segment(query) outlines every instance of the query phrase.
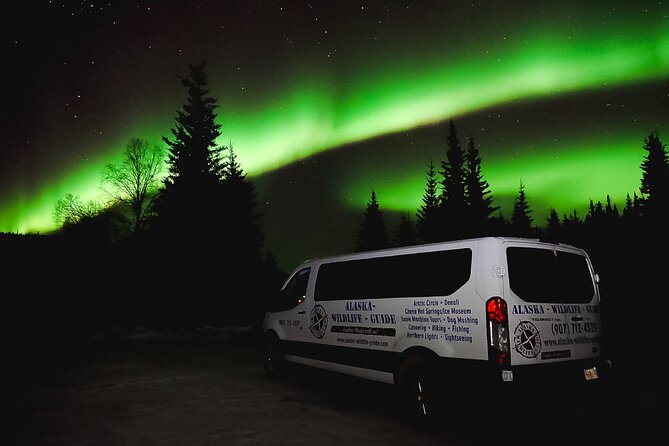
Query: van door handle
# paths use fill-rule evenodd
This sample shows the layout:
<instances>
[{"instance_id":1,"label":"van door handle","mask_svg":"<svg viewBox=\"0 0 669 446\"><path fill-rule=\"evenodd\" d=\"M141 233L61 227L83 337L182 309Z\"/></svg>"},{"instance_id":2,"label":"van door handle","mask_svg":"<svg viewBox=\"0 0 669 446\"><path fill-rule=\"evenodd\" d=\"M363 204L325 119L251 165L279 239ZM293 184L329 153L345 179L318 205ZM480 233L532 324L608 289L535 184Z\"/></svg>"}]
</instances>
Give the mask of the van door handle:
<instances>
[{"instance_id":1,"label":"van door handle","mask_svg":"<svg viewBox=\"0 0 669 446\"><path fill-rule=\"evenodd\" d=\"M579 321L583 321L583 317L581 316L574 316L570 319L573 319L571 320L577 322Z\"/></svg>"},{"instance_id":2,"label":"van door handle","mask_svg":"<svg viewBox=\"0 0 669 446\"><path fill-rule=\"evenodd\" d=\"M301 310L303 311L299 311L298 314L299 315L305 314L305 310Z\"/></svg>"}]
</instances>

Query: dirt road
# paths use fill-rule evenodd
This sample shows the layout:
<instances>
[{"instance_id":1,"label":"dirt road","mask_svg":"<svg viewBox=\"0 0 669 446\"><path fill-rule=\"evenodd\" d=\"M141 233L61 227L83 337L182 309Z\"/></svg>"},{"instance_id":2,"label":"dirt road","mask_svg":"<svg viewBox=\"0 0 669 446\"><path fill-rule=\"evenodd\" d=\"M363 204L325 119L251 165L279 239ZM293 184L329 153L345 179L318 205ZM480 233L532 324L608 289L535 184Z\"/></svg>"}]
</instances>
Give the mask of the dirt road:
<instances>
[{"instance_id":1,"label":"dirt road","mask_svg":"<svg viewBox=\"0 0 669 446\"><path fill-rule=\"evenodd\" d=\"M502 439L502 444L525 442L545 444L550 442L576 444L617 437L623 430L636 433L637 438L647 435L647 424L637 424L628 413L613 408L610 419L577 407L569 412L540 413L535 405L513 413L498 413L483 409L453 407L433 429L427 431L405 422L395 388L303 368L294 368L288 378L278 381L268 379L262 370L256 336L242 332L232 337L196 338L141 338L117 340L106 338L93 341L64 367L50 371L47 379L25 376L14 392L14 408L10 421L10 444L23 445L306 445L456 445L477 444Z\"/></svg>"}]
</instances>

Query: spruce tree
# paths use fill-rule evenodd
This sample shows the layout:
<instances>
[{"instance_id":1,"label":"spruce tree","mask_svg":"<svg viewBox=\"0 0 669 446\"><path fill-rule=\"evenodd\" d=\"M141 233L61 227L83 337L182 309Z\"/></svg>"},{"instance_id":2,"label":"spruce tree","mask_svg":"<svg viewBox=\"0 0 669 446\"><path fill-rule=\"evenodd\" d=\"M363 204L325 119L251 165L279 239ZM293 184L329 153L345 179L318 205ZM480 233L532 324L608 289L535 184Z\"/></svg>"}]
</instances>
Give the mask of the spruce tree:
<instances>
[{"instance_id":1,"label":"spruce tree","mask_svg":"<svg viewBox=\"0 0 669 446\"><path fill-rule=\"evenodd\" d=\"M491 214L498 210L499 206L493 206L493 199L488 182L484 180L481 168L481 159L473 138L469 138L466 155L466 174L465 183L467 195L468 215L468 234L471 236L478 236L485 235L490 228L490 218Z\"/></svg>"},{"instance_id":2,"label":"spruce tree","mask_svg":"<svg viewBox=\"0 0 669 446\"><path fill-rule=\"evenodd\" d=\"M527 199L523 183L521 180L518 196L515 201L513 211L511 218L511 226L512 234L519 237L528 237L532 235L531 222L532 224L533 219L530 215L531 211Z\"/></svg>"},{"instance_id":3,"label":"spruce tree","mask_svg":"<svg viewBox=\"0 0 669 446\"><path fill-rule=\"evenodd\" d=\"M576 210L573 210L572 215L564 215L562 222L561 229L563 241L567 243L571 243L577 245L581 245L579 237L582 232L582 221L578 215Z\"/></svg>"},{"instance_id":4,"label":"spruce tree","mask_svg":"<svg viewBox=\"0 0 669 446\"><path fill-rule=\"evenodd\" d=\"M562 222L563 226L566 225L572 225L570 224L578 225L582 223L582 221L578 215L577 211L573 210L572 214L568 215L565 214L563 217L563 221Z\"/></svg>"},{"instance_id":5,"label":"spruce tree","mask_svg":"<svg viewBox=\"0 0 669 446\"><path fill-rule=\"evenodd\" d=\"M560 241L561 232L560 231L560 220L556 210L557 209L551 208L549 214L549 218L547 218L546 231L546 236L549 240L556 241Z\"/></svg>"},{"instance_id":6,"label":"spruce tree","mask_svg":"<svg viewBox=\"0 0 669 446\"><path fill-rule=\"evenodd\" d=\"M263 257L261 253L264 236L260 227L260 221L261 215L256 212L257 198L253 184L249 182L237 159L232 143L227 148L227 158L222 169L223 179L222 183L224 204L229 211L224 222L225 233L232 235L227 242L226 247L229 256L233 256L239 265L251 261L251 265L259 263Z\"/></svg>"},{"instance_id":7,"label":"spruce tree","mask_svg":"<svg viewBox=\"0 0 669 446\"><path fill-rule=\"evenodd\" d=\"M585 218L585 222L589 224L592 227L596 227L600 225L604 220L605 213L604 208L600 200L595 204L591 198L589 201L588 213Z\"/></svg>"},{"instance_id":8,"label":"spruce tree","mask_svg":"<svg viewBox=\"0 0 669 446\"><path fill-rule=\"evenodd\" d=\"M364 214L364 218L359 231L355 251L366 251L386 248L390 246L382 211L380 209L374 189L372 191L371 196L367 204Z\"/></svg>"},{"instance_id":9,"label":"spruce tree","mask_svg":"<svg viewBox=\"0 0 669 446\"><path fill-rule=\"evenodd\" d=\"M611 227L619 222L620 216L618 209L615 203L613 203L611 197L607 193L606 200L606 204L604 208L604 218L607 226Z\"/></svg>"},{"instance_id":10,"label":"spruce tree","mask_svg":"<svg viewBox=\"0 0 669 446\"><path fill-rule=\"evenodd\" d=\"M633 207L633 203L629 194L630 193L626 194L625 207L623 210L623 216L627 215L632 211Z\"/></svg>"},{"instance_id":11,"label":"spruce tree","mask_svg":"<svg viewBox=\"0 0 669 446\"><path fill-rule=\"evenodd\" d=\"M417 218L416 229L419 237L426 243L434 242L439 240L440 230L440 223L439 219L440 213L440 201L437 188L438 182L434 166L431 160L426 174L426 188L422 200L423 204L418 210L416 214Z\"/></svg>"},{"instance_id":12,"label":"spruce tree","mask_svg":"<svg viewBox=\"0 0 669 446\"><path fill-rule=\"evenodd\" d=\"M168 148L168 172L155 204L156 226L162 234L175 243L183 242L190 244L189 240L206 236L221 238L218 234L223 222L223 198L221 185L222 159L222 148L217 145L216 140L220 135L220 125L216 123L216 99L208 95L207 81L203 63L198 65L189 65L189 77L178 77L188 93L187 101L177 113L175 126L171 131L173 138L162 137Z\"/></svg>"},{"instance_id":13,"label":"spruce tree","mask_svg":"<svg viewBox=\"0 0 669 446\"><path fill-rule=\"evenodd\" d=\"M643 212L644 220L659 225L664 213L669 205L669 159L665 150L666 145L662 143L657 132L652 132L645 140L644 150L648 152L641 165L642 174L640 191L643 195Z\"/></svg>"},{"instance_id":14,"label":"spruce tree","mask_svg":"<svg viewBox=\"0 0 669 446\"><path fill-rule=\"evenodd\" d=\"M639 199L635 191L633 194L633 198L628 194L626 195L625 206L622 212L621 221L627 229L628 233L632 233L636 228L640 221L640 206Z\"/></svg>"},{"instance_id":15,"label":"spruce tree","mask_svg":"<svg viewBox=\"0 0 669 446\"><path fill-rule=\"evenodd\" d=\"M461 238L465 232L466 226L467 199L465 192L465 179L464 152L461 146L455 126L452 119L449 122L449 134L447 138L447 143L446 160L443 160L441 164L442 169L441 173L443 178L442 183L441 212L442 226L443 230L440 239L444 240Z\"/></svg>"},{"instance_id":16,"label":"spruce tree","mask_svg":"<svg viewBox=\"0 0 669 446\"><path fill-rule=\"evenodd\" d=\"M226 212L220 228L224 235L223 250L216 257L228 259L225 263L225 272L220 276L227 278L226 291L232 296L238 296L233 301L226 304L235 316L227 319L236 323L255 323L259 321L264 309L259 306L260 298L273 292L275 273L270 265L263 261L262 249L264 238L260 225L261 216L257 211L257 197L253 185L248 179L237 159L238 158L231 142L226 149L227 155L222 166L222 191L223 202ZM249 281L238 279L251 276L256 280Z\"/></svg>"},{"instance_id":17,"label":"spruce tree","mask_svg":"<svg viewBox=\"0 0 669 446\"><path fill-rule=\"evenodd\" d=\"M395 234L395 241L396 245L401 246L408 246L416 244L417 242L416 232L410 214L406 213L403 213Z\"/></svg>"}]
</instances>

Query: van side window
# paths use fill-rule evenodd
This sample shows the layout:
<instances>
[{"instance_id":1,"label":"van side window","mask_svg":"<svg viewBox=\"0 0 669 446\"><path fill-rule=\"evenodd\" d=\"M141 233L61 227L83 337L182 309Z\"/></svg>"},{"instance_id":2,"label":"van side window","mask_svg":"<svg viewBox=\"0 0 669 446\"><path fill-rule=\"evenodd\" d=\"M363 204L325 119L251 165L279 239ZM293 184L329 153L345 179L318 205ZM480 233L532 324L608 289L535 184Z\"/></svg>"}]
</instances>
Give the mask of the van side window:
<instances>
[{"instance_id":1,"label":"van side window","mask_svg":"<svg viewBox=\"0 0 669 446\"><path fill-rule=\"evenodd\" d=\"M507 258L509 283L512 291L525 302L580 303L590 302L595 293L592 275L585 256L564 251L519 247L510 247L506 249Z\"/></svg>"},{"instance_id":2,"label":"van side window","mask_svg":"<svg viewBox=\"0 0 669 446\"><path fill-rule=\"evenodd\" d=\"M470 248L459 249L346 261L324 264L320 266L315 287L315 300L319 301L430 296L444 296L452 294L469 281L471 273L472 253Z\"/></svg>"},{"instance_id":3,"label":"van side window","mask_svg":"<svg viewBox=\"0 0 669 446\"><path fill-rule=\"evenodd\" d=\"M272 312L285 311L295 307L303 302L306 296L306 291L310 272L310 268L304 268L294 274L284 288L280 290L271 303L269 311Z\"/></svg>"}]
</instances>

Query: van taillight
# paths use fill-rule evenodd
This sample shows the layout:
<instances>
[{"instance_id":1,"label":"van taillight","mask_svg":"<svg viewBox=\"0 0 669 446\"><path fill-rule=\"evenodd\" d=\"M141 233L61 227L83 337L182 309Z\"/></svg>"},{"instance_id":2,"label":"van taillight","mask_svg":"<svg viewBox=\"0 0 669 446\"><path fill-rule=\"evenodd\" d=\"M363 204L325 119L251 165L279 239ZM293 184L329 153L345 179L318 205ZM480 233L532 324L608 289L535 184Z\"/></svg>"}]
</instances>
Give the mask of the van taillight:
<instances>
[{"instance_id":1,"label":"van taillight","mask_svg":"<svg viewBox=\"0 0 669 446\"><path fill-rule=\"evenodd\" d=\"M507 304L501 297L496 296L489 299L486 303L486 310L488 330L489 348L489 359L500 365L509 365L510 360L509 355L509 340L508 319Z\"/></svg>"},{"instance_id":2,"label":"van taillight","mask_svg":"<svg viewBox=\"0 0 669 446\"><path fill-rule=\"evenodd\" d=\"M507 319L507 305L505 301L500 297L493 297L487 301L487 305L488 320L493 321L499 323L505 323Z\"/></svg>"}]
</instances>

